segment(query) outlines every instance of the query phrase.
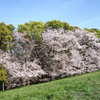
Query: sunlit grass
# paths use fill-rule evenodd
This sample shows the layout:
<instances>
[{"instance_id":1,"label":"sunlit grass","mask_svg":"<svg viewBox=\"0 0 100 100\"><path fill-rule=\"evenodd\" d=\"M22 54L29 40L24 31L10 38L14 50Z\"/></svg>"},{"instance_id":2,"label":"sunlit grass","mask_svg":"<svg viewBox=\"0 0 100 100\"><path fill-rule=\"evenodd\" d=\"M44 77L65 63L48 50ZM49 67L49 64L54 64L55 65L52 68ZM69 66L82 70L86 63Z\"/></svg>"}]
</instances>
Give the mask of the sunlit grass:
<instances>
[{"instance_id":1,"label":"sunlit grass","mask_svg":"<svg viewBox=\"0 0 100 100\"><path fill-rule=\"evenodd\" d=\"M82 75L66 78L50 82L44 83L33 85L23 87L9 90L7 91L0 91L0 100L100 100L100 71L95 72Z\"/></svg>"}]
</instances>

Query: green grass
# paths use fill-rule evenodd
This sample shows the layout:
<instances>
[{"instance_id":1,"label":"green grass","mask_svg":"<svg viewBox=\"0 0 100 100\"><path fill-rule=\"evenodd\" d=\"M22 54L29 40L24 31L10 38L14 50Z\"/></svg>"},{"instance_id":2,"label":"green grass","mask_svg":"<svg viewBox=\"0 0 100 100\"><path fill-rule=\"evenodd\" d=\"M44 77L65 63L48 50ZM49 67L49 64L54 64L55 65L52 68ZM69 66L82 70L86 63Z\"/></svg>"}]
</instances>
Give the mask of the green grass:
<instances>
[{"instance_id":1,"label":"green grass","mask_svg":"<svg viewBox=\"0 0 100 100\"><path fill-rule=\"evenodd\" d=\"M0 100L100 100L100 71L98 71L96 72L89 73L82 75L76 76L62 79L50 82L38 84L27 86L19 88L9 90L5 91L0 91Z\"/></svg>"}]
</instances>

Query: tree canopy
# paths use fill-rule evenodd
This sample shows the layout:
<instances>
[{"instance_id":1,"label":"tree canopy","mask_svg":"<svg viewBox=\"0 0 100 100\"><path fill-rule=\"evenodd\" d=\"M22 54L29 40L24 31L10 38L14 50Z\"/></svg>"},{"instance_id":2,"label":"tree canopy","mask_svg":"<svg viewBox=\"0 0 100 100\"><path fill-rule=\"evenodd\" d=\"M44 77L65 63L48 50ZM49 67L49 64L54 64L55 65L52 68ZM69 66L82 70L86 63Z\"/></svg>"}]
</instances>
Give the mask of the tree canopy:
<instances>
[{"instance_id":1,"label":"tree canopy","mask_svg":"<svg viewBox=\"0 0 100 100\"><path fill-rule=\"evenodd\" d=\"M88 31L89 32L93 32L91 33L97 32L93 29L84 28L84 30Z\"/></svg>"},{"instance_id":2,"label":"tree canopy","mask_svg":"<svg viewBox=\"0 0 100 100\"><path fill-rule=\"evenodd\" d=\"M53 21L47 21L45 24L46 27L50 27L54 29L57 29L62 27L62 23L61 22L56 20L51 20Z\"/></svg>"},{"instance_id":3,"label":"tree canopy","mask_svg":"<svg viewBox=\"0 0 100 100\"><path fill-rule=\"evenodd\" d=\"M99 39L100 37L100 30L96 30L97 34L96 35Z\"/></svg>"},{"instance_id":4,"label":"tree canopy","mask_svg":"<svg viewBox=\"0 0 100 100\"><path fill-rule=\"evenodd\" d=\"M66 22L62 22L58 20L50 20L52 21L48 21L44 24L43 22L39 21L33 21L25 22L25 24L19 24L17 30L17 32L23 33L24 37L25 38L31 41L31 43L34 43L41 44L42 38L41 33L45 31L44 30L48 28L49 27L53 29L57 29L62 28L65 30L69 30L73 31L79 29L80 31L80 28L76 26L71 26ZM9 49L11 41L12 41L13 32L15 29L15 27L11 24L7 25L3 22L1 23L0 24L0 49L4 50L2 51L7 51ZM97 33L96 36L99 37L100 37L100 30L99 30L95 28L90 29L86 28L83 29L89 32L93 32Z\"/></svg>"},{"instance_id":5,"label":"tree canopy","mask_svg":"<svg viewBox=\"0 0 100 100\"><path fill-rule=\"evenodd\" d=\"M50 28L55 29L64 28L64 30L69 30L70 28L69 24L65 22L62 22L58 20L51 20L53 21L48 21L45 23L45 27L52 27Z\"/></svg>"},{"instance_id":6,"label":"tree canopy","mask_svg":"<svg viewBox=\"0 0 100 100\"><path fill-rule=\"evenodd\" d=\"M10 24L6 26L12 33L15 29L15 27L11 24Z\"/></svg>"},{"instance_id":7,"label":"tree canopy","mask_svg":"<svg viewBox=\"0 0 100 100\"><path fill-rule=\"evenodd\" d=\"M0 24L0 49L4 50L4 51L8 50L9 46L10 46L9 43L10 41L11 43L12 39L11 32L15 29L13 25L12 24L8 25L7 25L3 22L1 23Z\"/></svg>"},{"instance_id":8,"label":"tree canopy","mask_svg":"<svg viewBox=\"0 0 100 100\"><path fill-rule=\"evenodd\" d=\"M37 43L40 44L42 39L41 34L44 30L44 26L43 22L32 21L28 21L30 22L26 22L23 26L23 24L18 25L18 29L17 27L18 32L24 33L25 34L25 38L29 38L33 43L34 40L36 44Z\"/></svg>"},{"instance_id":9,"label":"tree canopy","mask_svg":"<svg viewBox=\"0 0 100 100\"><path fill-rule=\"evenodd\" d=\"M64 30L70 30L70 25L68 23L64 22L60 23L62 24L62 28L64 28Z\"/></svg>"}]
</instances>

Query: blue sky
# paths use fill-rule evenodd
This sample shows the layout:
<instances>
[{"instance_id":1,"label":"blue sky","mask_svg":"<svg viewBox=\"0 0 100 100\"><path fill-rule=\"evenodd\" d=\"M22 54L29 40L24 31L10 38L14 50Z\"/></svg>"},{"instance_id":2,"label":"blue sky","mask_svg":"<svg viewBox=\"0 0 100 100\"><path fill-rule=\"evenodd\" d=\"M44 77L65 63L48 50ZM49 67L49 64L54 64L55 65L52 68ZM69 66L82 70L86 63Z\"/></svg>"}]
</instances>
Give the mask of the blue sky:
<instances>
[{"instance_id":1,"label":"blue sky","mask_svg":"<svg viewBox=\"0 0 100 100\"><path fill-rule=\"evenodd\" d=\"M45 23L46 21L55 20L53 19L59 20L63 22L66 22L73 26L78 26L83 29L83 28L87 27L88 28L96 28L100 29L100 0L0 0L0 22L5 22L7 24L12 24L17 27L18 24L24 24L25 22L29 22L30 20L35 21L41 21Z\"/></svg>"}]
</instances>

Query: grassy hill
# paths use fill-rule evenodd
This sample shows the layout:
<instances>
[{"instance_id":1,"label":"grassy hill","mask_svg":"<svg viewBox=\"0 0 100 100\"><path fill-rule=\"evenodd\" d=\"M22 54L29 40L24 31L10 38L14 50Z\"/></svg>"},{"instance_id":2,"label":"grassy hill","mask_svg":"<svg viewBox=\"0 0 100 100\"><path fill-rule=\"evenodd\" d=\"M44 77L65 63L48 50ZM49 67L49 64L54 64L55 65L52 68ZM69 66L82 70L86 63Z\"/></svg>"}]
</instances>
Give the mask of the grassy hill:
<instances>
[{"instance_id":1,"label":"grassy hill","mask_svg":"<svg viewBox=\"0 0 100 100\"><path fill-rule=\"evenodd\" d=\"M38 84L27 86L23 87L10 90L4 91L0 91L0 100L100 100L100 71L98 71L96 72L89 73L82 75L76 76L62 79L50 82Z\"/></svg>"}]
</instances>

